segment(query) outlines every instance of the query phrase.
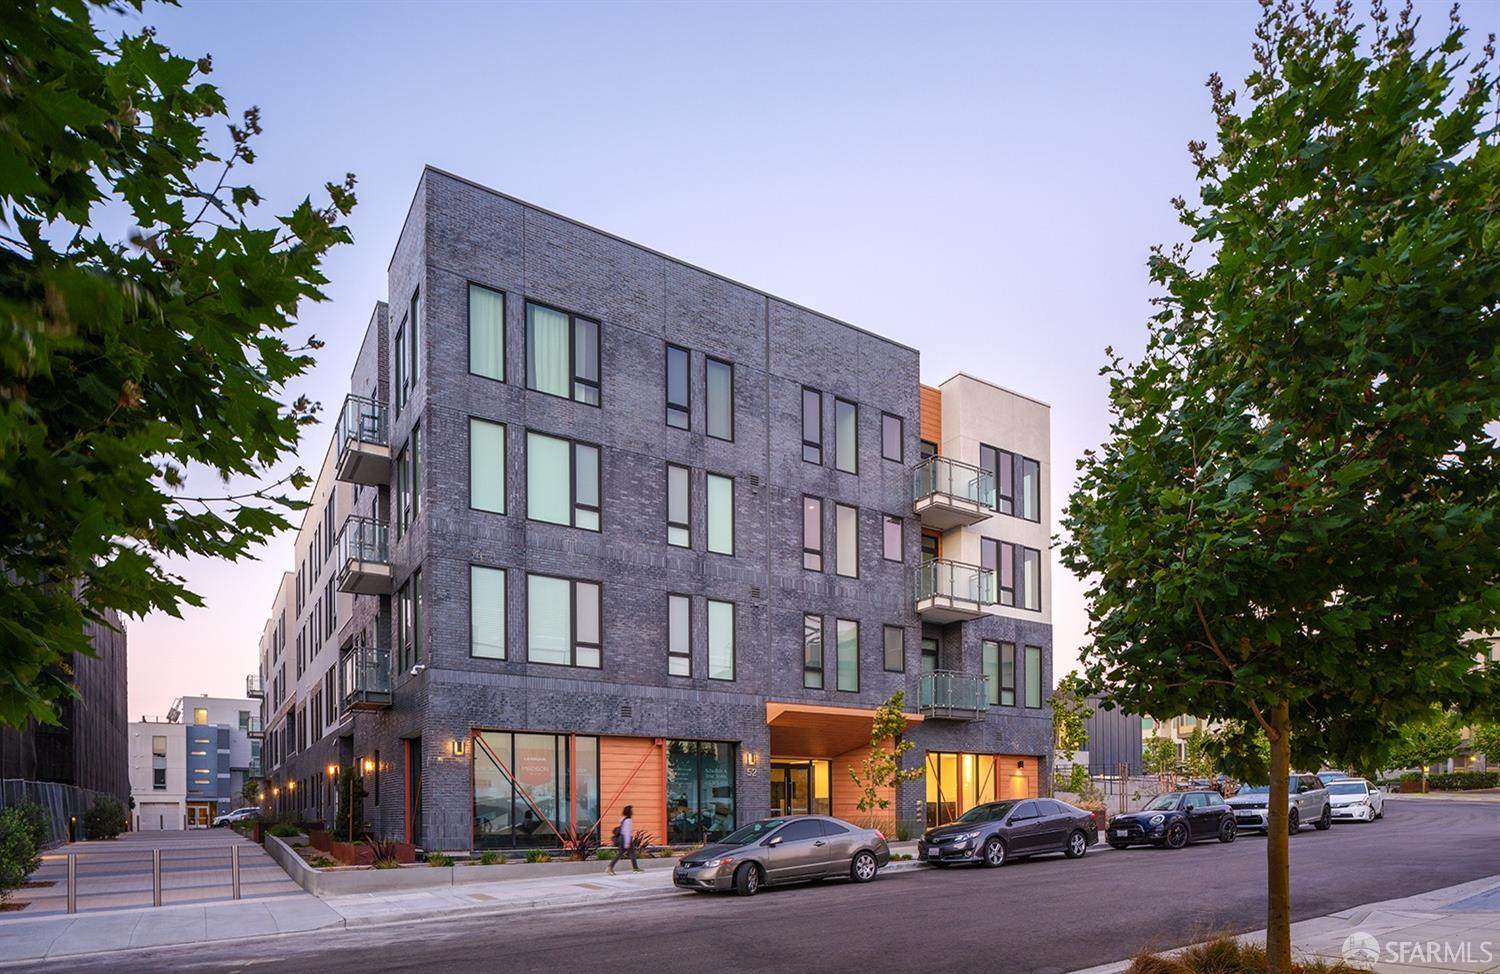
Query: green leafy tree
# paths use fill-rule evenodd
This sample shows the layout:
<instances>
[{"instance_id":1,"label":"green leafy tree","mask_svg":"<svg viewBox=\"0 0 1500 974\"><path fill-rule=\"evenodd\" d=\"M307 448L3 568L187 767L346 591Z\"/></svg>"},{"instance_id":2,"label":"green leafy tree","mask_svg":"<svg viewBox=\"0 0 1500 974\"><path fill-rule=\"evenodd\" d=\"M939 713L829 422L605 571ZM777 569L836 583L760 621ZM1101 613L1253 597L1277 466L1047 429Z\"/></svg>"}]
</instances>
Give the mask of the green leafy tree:
<instances>
[{"instance_id":1,"label":"green leafy tree","mask_svg":"<svg viewBox=\"0 0 1500 974\"><path fill-rule=\"evenodd\" d=\"M1455 713L1442 707L1435 707L1426 713L1401 725L1397 738L1390 748L1390 759L1396 766L1420 768L1422 791L1427 792L1428 766L1455 756L1462 743L1462 719Z\"/></svg>"},{"instance_id":2,"label":"green leafy tree","mask_svg":"<svg viewBox=\"0 0 1500 974\"><path fill-rule=\"evenodd\" d=\"M1495 92L1491 46L1470 57L1456 10L1437 48L1419 49L1409 7L1394 17L1377 5L1361 26L1348 6L1267 2L1256 32L1255 68L1239 93L1209 78L1216 137L1189 146L1197 171L1199 202L1173 201L1194 242L1153 251L1149 274L1161 290L1141 359L1131 365L1109 351L1111 430L1104 447L1085 455L1065 513L1062 561L1087 583L1092 641L1084 656L1087 680L1127 711L1241 719L1259 725L1270 741L1267 948L1272 972L1291 970L1286 791L1292 767L1369 766L1390 743L1389 728L1444 700L1462 708L1494 691L1495 667L1474 667L1479 645L1465 634L1500 629L1500 452L1485 426L1499 418L1500 148L1489 117Z\"/></svg>"},{"instance_id":3,"label":"green leafy tree","mask_svg":"<svg viewBox=\"0 0 1500 974\"><path fill-rule=\"evenodd\" d=\"M257 778L246 778L242 786L241 799L247 805L254 805L259 803L260 799L260 791L262 784L261 780Z\"/></svg>"},{"instance_id":4,"label":"green leafy tree","mask_svg":"<svg viewBox=\"0 0 1500 974\"><path fill-rule=\"evenodd\" d=\"M1173 773L1178 765L1178 756L1175 744L1171 739L1151 735L1143 740L1142 755L1143 768L1147 773L1162 776Z\"/></svg>"},{"instance_id":5,"label":"green leafy tree","mask_svg":"<svg viewBox=\"0 0 1500 974\"><path fill-rule=\"evenodd\" d=\"M0 809L0 901L4 901L16 889L21 887L28 875L41 866L40 847L36 840L34 827L20 807Z\"/></svg>"},{"instance_id":6,"label":"green leafy tree","mask_svg":"<svg viewBox=\"0 0 1500 974\"><path fill-rule=\"evenodd\" d=\"M924 774L923 768L902 768L901 757L914 747L913 742L905 739L906 721L903 708L904 692L898 690L877 708L873 716L869 750L861 764L849 768L850 777L858 789L857 809L872 823L890 808L890 800L884 793L902 781L914 780Z\"/></svg>"},{"instance_id":7,"label":"green leafy tree","mask_svg":"<svg viewBox=\"0 0 1500 974\"><path fill-rule=\"evenodd\" d=\"M1086 721L1095 712L1087 699L1087 690L1080 675L1073 671L1058 681L1051 697L1054 746L1057 762L1071 764L1066 778L1059 773L1055 784L1058 789L1079 794L1090 792L1092 784L1087 767L1073 762L1076 752L1086 747L1088 742Z\"/></svg>"},{"instance_id":8,"label":"green leafy tree","mask_svg":"<svg viewBox=\"0 0 1500 974\"><path fill-rule=\"evenodd\" d=\"M1485 722L1475 725L1472 729L1472 736L1470 740L1470 746L1473 751L1484 754L1488 766L1500 767L1500 723Z\"/></svg>"},{"instance_id":9,"label":"green leafy tree","mask_svg":"<svg viewBox=\"0 0 1500 974\"><path fill-rule=\"evenodd\" d=\"M219 140L208 133L229 119L222 94L204 79L212 61L175 56L147 28L109 37L145 0L18 0L0 5L0 566L0 723L56 722L55 700L72 692L68 662L74 653L93 654L84 625L203 604L165 565L165 558L192 556L235 559L289 524L283 512L297 505L281 491L307 483L302 472L277 479L271 469L291 452L317 406L301 398L287 404L287 384L310 367L314 339L294 348L286 336L303 301L322 300L322 264L330 248L351 238L339 221L353 207L352 177L327 185L324 206L307 199L265 226L249 222L258 192L233 178L254 160L260 114L253 108ZM245 484L204 496L187 495L188 474Z\"/></svg>"},{"instance_id":10,"label":"green leafy tree","mask_svg":"<svg viewBox=\"0 0 1500 974\"><path fill-rule=\"evenodd\" d=\"M1245 783L1264 785L1269 784L1270 744L1263 728L1253 721L1231 720L1203 740L1202 747L1214 767L1232 778Z\"/></svg>"},{"instance_id":11,"label":"green leafy tree","mask_svg":"<svg viewBox=\"0 0 1500 974\"><path fill-rule=\"evenodd\" d=\"M96 798L85 812L82 821L86 838L93 840L101 840L114 839L127 828L127 812L123 803L111 796L101 796Z\"/></svg>"},{"instance_id":12,"label":"green leafy tree","mask_svg":"<svg viewBox=\"0 0 1500 974\"><path fill-rule=\"evenodd\" d=\"M1209 749L1210 735L1200 724L1193 729L1185 740L1185 753L1184 766L1190 777L1207 778L1217 773L1219 769L1215 756Z\"/></svg>"},{"instance_id":13,"label":"green leafy tree","mask_svg":"<svg viewBox=\"0 0 1500 974\"><path fill-rule=\"evenodd\" d=\"M347 842L357 840L363 833L363 807L367 792L363 777L352 767L341 767L338 772L335 783L337 791L336 812L331 831L336 839ZM351 824L351 808L352 812L352 829Z\"/></svg>"}]
</instances>

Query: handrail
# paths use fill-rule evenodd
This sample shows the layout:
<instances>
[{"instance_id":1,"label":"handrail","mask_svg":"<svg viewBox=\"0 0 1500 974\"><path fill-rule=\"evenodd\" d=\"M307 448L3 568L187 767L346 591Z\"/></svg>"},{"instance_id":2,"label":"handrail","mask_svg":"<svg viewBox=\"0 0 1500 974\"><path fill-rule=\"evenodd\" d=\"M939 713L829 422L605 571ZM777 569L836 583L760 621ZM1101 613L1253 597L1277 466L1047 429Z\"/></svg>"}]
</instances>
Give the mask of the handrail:
<instances>
[{"instance_id":1,"label":"handrail","mask_svg":"<svg viewBox=\"0 0 1500 974\"><path fill-rule=\"evenodd\" d=\"M979 467L941 456L934 456L921 461L913 470L913 501L919 501L937 495L945 495L984 506L993 510L996 506L996 494L993 474Z\"/></svg>"},{"instance_id":2,"label":"handrail","mask_svg":"<svg viewBox=\"0 0 1500 974\"><path fill-rule=\"evenodd\" d=\"M968 601L983 604L994 604L996 600L995 573L992 569L943 559L925 561L917 569L915 583L915 599L919 602L932 598L942 598Z\"/></svg>"},{"instance_id":3,"label":"handrail","mask_svg":"<svg viewBox=\"0 0 1500 974\"><path fill-rule=\"evenodd\" d=\"M350 700L357 694L383 693L388 695L391 691L390 653L387 648L376 646L360 641L344 651L340 661L345 701Z\"/></svg>"},{"instance_id":4,"label":"handrail","mask_svg":"<svg viewBox=\"0 0 1500 974\"><path fill-rule=\"evenodd\" d=\"M341 562L346 563L350 561L386 563L389 559L388 548L388 526L386 522L363 516L350 516L338 534L337 545Z\"/></svg>"},{"instance_id":5,"label":"handrail","mask_svg":"<svg viewBox=\"0 0 1500 974\"><path fill-rule=\"evenodd\" d=\"M385 445L389 445L388 430L385 404L371 398L350 394L345 398L340 414L337 441L340 455L345 448L345 444L350 441Z\"/></svg>"},{"instance_id":6,"label":"handrail","mask_svg":"<svg viewBox=\"0 0 1500 974\"><path fill-rule=\"evenodd\" d=\"M919 682L919 709L925 714L949 715L953 714L972 715L982 714L988 710L989 702L987 687L989 676L949 670L935 670L921 674Z\"/></svg>"}]
</instances>

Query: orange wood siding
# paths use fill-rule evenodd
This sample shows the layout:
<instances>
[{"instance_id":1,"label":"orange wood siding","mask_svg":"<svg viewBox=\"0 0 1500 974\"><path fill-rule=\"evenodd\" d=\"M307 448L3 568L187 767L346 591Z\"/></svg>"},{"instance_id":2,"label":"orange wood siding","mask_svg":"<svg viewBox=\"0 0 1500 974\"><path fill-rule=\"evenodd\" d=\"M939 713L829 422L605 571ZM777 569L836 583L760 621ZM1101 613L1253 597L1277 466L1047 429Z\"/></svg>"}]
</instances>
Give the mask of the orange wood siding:
<instances>
[{"instance_id":1,"label":"orange wood siding","mask_svg":"<svg viewBox=\"0 0 1500 974\"><path fill-rule=\"evenodd\" d=\"M650 833L657 844L666 842L664 752L664 742L649 738L601 737L599 743L601 825L600 840L607 845L626 805L633 805L633 823L636 834Z\"/></svg>"},{"instance_id":2,"label":"orange wood siding","mask_svg":"<svg viewBox=\"0 0 1500 974\"><path fill-rule=\"evenodd\" d=\"M1036 756L1026 755L997 755L997 776L999 780L999 799L1038 797L1038 781L1037 777L1040 760ZM1017 769L1017 761L1024 762L1024 768Z\"/></svg>"},{"instance_id":3,"label":"orange wood siding","mask_svg":"<svg viewBox=\"0 0 1500 974\"><path fill-rule=\"evenodd\" d=\"M878 793L889 802L888 808L870 813L861 812L857 806L862 789L851 779L850 769L860 770L870 749L868 745L831 758L830 786L831 815L862 826L872 823L893 835L896 811L895 790L892 786L882 789Z\"/></svg>"},{"instance_id":4,"label":"orange wood siding","mask_svg":"<svg viewBox=\"0 0 1500 974\"><path fill-rule=\"evenodd\" d=\"M941 450L941 392L938 388L922 384L919 388L919 435L921 439L937 444Z\"/></svg>"}]
</instances>

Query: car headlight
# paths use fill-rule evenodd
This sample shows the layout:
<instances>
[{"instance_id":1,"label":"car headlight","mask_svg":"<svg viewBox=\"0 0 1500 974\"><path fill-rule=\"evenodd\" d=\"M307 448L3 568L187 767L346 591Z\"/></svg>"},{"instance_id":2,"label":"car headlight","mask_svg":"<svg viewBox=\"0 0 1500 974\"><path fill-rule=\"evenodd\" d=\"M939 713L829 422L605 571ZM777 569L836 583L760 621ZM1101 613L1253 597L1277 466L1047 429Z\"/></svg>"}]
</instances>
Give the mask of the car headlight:
<instances>
[{"instance_id":1,"label":"car headlight","mask_svg":"<svg viewBox=\"0 0 1500 974\"><path fill-rule=\"evenodd\" d=\"M970 841L976 839L980 836L980 832L976 831L972 831L964 834L959 838L964 841Z\"/></svg>"},{"instance_id":2,"label":"car headlight","mask_svg":"<svg viewBox=\"0 0 1500 974\"><path fill-rule=\"evenodd\" d=\"M1149 824L1153 826L1158 825L1165 821L1165 814L1155 814L1149 819Z\"/></svg>"},{"instance_id":3,"label":"car headlight","mask_svg":"<svg viewBox=\"0 0 1500 974\"><path fill-rule=\"evenodd\" d=\"M708 860L704 863L705 867L715 868L732 863L735 859L730 856L725 856Z\"/></svg>"}]
</instances>

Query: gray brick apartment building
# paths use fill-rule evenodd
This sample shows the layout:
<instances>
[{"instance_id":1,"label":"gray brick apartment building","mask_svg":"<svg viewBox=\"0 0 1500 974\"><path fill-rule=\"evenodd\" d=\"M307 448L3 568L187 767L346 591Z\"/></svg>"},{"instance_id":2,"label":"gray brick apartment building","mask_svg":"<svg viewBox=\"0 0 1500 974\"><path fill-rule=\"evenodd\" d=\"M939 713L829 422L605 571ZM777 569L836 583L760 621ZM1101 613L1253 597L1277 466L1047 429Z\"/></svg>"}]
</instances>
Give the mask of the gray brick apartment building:
<instances>
[{"instance_id":1,"label":"gray brick apartment building","mask_svg":"<svg viewBox=\"0 0 1500 974\"><path fill-rule=\"evenodd\" d=\"M919 351L435 169L425 169L389 268L388 301L376 305L293 558L260 643L269 803L279 815L325 820L334 813L330 770L352 765L365 775L364 820L379 834L442 850L564 845L599 822L606 838L624 804L633 804L637 829L672 843L699 841L771 812L819 811L916 829L987 799L1034 793L1047 774L1050 746L1049 408L961 373L934 388L919 381ZM910 766L926 772L890 791L886 811L861 814L849 772L867 753L873 708L904 691Z\"/></svg>"}]
</instances>

